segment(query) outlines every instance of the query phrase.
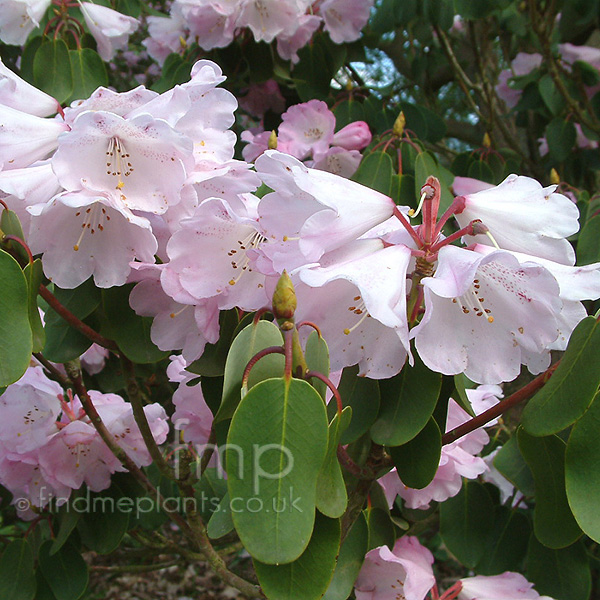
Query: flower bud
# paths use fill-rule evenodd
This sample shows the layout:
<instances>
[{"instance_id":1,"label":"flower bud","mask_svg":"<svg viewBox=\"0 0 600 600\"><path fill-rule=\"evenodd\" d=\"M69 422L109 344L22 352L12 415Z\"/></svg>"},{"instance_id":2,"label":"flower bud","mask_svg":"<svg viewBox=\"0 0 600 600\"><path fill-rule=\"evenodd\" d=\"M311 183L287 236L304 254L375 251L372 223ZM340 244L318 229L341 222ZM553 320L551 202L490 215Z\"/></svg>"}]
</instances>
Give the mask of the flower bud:
<instances>
[{"instance_id":1,"label":"flower bud","mask_svg":"<svg viewBox=\"0 0 600 600\"><path fill-rule=\"evenodd\" d=\"M268 140L268 149L271 150L275 150L277 149L278 141L277 135L275 130L272 130Z\"/></svg>"},{"instance_id":2,"label":"flower bud","mask_svg":"<svg viewBox=\"0 0 600 600\"><path fill-rule=\"evenodd\" d=\"M490 135L486 132L483 137L482 144L485 148L490 148L492 144L491 140Z\"/></svg>"},{"instance_id":3,"label":"flower bud","mask_svg":"<svg viewBox=\"0 0 600 600\"><path fill-rule=\"evenodd\" d=\"M360 150L367 146L371 141L372 137L368 124L363 121L356 121L347 125L333 135L333 144L348 150Z\"/></svg>"},{"instance_id":4,"label":"flower bud","mask_svg":"<svg viewBox=\"0 0 600 600\"><path fill-rule=\"evenodd\" d=\"M399 138L401 138L403 134L406 123L406 119L402 110L398 116L393 126L392 131L393 135Z\"/></svg>"},{"instance_id":5,"label":"flower bud","mask_svg":"<svg viewBox=\"0 0 600 600\"><path fill-rule=\"evenodd\" d=\"M272 305L273 303L273 313L278 320L289 320L293 318L297 305L297 300L293 284L287 272L284 270L276 286L273 296Z\"/></svg>"},{"instance_id":6,"label":"flower bud","mask_svg":"<svg viewBox=\"0 0 600 600\"><path fill-rule=\"evenodd\" d=\"M552 168L550 174L550 180L551 184L556 185L557 185L561 183L561 179L558 173L555 168Z\"/></svg>"}]
</instances>

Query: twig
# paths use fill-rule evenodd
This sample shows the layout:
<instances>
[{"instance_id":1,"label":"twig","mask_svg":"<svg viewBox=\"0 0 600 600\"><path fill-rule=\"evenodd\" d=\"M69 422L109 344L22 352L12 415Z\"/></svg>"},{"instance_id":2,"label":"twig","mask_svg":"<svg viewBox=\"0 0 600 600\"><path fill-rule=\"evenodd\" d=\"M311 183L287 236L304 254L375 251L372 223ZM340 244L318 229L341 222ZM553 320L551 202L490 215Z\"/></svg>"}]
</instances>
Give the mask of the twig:
<instances>
[{"instance_id":1,"label":"twig","mask_svg":"<svg viewBox=\"0 0 600 600\"><path fill-rule=\"evenodd\" d=\"M167 463L161 451L158 447L155 440L146 416L143 405L140 389L135 376L135 368L132 362L121 352L120 359L126 382L126 389L128 398L131 404L135 421L139 428L145 444L155 464L163 476L170 480L175 480L173 468Z\"/></svg>"},{"instance_id":2,"label":"twig","mask_svg":"<svg viewBox=\"0 0 600 600\"><path fill-rule=\"evenodd\" d=\"M55 312L61 316L72 327L97 344L107 349L114 351L118 351L118 347L114 341L105 338L79 319L64 306L60 302L42 283L39 289L39 293Z\"/></svg>"},{"instance_id":3,"label":"twig","mask_svg":"<svg viewBox=\"0 0 600 600\"><path fill-rule=\"evenodd\" d=\"M543 373L538 376L528 384L510 396L484 412L443 435L442 440L443 445L449 444L469 433L493 420L524 400L530 397L541 388L543 387L560 363L560 359Z\"/></svg>"}]
</instances>

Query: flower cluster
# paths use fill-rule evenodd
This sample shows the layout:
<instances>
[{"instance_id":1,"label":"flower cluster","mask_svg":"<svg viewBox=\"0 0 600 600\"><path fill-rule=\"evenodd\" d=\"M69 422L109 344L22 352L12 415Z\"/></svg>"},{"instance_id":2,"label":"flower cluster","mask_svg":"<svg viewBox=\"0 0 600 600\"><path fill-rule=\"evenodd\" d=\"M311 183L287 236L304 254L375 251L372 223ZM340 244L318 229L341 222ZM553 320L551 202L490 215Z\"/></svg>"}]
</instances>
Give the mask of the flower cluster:
<instances>
[{"instance_id":1,"label":"flower cluster","mask_svg":"<svg viewBox=\"0 0 600 600\"><path fill-rule=\"evenodd\" d=\"M351 177L357 169L362 159L360 151L370 143L372 138L368 125L363 121L354 121L335 133L336 123L335 116L324 101L311 100L308 102L292 106L282 115L282 122L278 129L276 144L278 150L302 160L307 166L337 174L343 177ZM241 136L242 140L249 143L243 150L243 157L248 161L253 161L268 149L272 133L267 131L253 133L246 129Z\"/></svg>"},{"instance_id":2,"label":"flower cluster","mask_svg":"<svg viewBox=\"0 0 600 600\"><path fill-rule=\"evenodd\" d=\"M108 61L112 59L116 51L126 49L129 37L139 26L139 21L107 7L86 2L79 2L84 21L90 33L96 41L98 53L104 61ZM0 40L6 44L23 45L32 31L40 26L40 22L51 4L52 0L0 0Z\"/></svg>"},{"instance_id":3,"label":"flower cluster","mask_svg":"<svg viewBox=\"0 0 600 600\"><path fill-rule=\"evenodd\" d=\"M21 517L27 519L35 517L35 511L42 508L55 498L62 502L68 498L72 490L78 489L85 483L90 490L98 492L109 487L112 473L126 470L109 449L90 422L77 395L65 398L61 386L46 377L41 367L31 366L20 380L9 386L0 398L0 482L17 498L29 500L27 508L16 505ZM131 405L115 394L89 391L90 398L109 432L138 466L148 466L152 461L134 418ZM157 403L145 406L144 411L155 440L159 445L166 440L168 429L167 417L163 408Z\"/></svg>"},{"instance_id":4,"label":"flower cluster","mask_svg":"<svg viewBox=\"0 0 600 600\"><path fill-rule=\"evenodd\" d=\"M88 99L76 102L53 118L43 118L57 109L52 99L13 76L3 90L0 114L5 124L0 133L0 187L9 206L22 215L31 214L27 240L33 252L43 254L44 271L60 288L74 288L91 276L100 288L137 280L130 304L140 314L154 317L152 339L162 350L182 350L186 362L200 357L206 344L219 338L219 312L235 308L250 312L268 306L275 283L284 269L292 274L298 297L297 319L318 323L329 344L333 371L358 363L362 375L380 379L398 373L411 353L410 339L428 368L449 375L463 372L475 382L493 384L514 379L524 363L534 374L548 367L551 350L564 350L574 326L586 315L582 300L600 297L600 264L575 267L575 255L567 238L579 229L577 208L568 198L530 178L512 175L499 185L459 197L438 217L441 189L433 177L422 187L422 224L411 225L408 207L397 207L389 197L329 172L310 168L289 154L268 149L251 164L233 159L236 136L229 130L237 103L228 91L215 87L224 79L218 66L203 60L193 66L191 80L160 95L141 86L123 94L100 88ZM323 104L316 101L289 110L279 131L284 146L301 157L327 155L331 143L360 146L368 138L360 122L333 133L334 124ZM445 237L443 230L453 215L460 229ZM260 198L254 193L262 182L272 191ZM17 97L23 100L29 113L16 109Z\"/></svg>"},{"instance_id":5,"label":"flower cluster","mask_svg":"<svg viewBox=\"0 0 600 600\"><path fill-rule=\"evenodd\" d=\"M270 43L276 40L278 53L284 59L298 62L298 51L308 43L316 31L322 27L336 44L354 41L359 38L361 29L366 25L374 0L201 0L193 2L186 0L175 0L171 6L169 17L148 17L150 37L143 42L150 55L161 64L170 53L181 51L188 43L196 42L204 50L228 46L243 30L249 29L255 40Z\"/></svg>"}]
</instances>

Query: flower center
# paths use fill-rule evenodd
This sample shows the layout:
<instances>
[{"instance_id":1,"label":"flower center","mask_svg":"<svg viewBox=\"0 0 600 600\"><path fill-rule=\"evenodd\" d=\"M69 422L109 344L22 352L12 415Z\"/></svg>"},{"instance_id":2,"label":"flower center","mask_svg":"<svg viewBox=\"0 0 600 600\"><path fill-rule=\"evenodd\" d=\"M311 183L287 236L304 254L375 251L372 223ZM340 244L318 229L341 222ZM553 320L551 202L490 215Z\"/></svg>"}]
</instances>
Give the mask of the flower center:
<instances>
[{"instance_id":1,"label":"flower center","mask_svg":"<svg viewBox=\"0 0 600 600\"><path fill-rule=\"evenodd\" d=\"M231 257L231 265L235 276L228 283L232 286L238 282L244 273L251 273L253 269L249 266L250 260L246 251L254 249L268 239L255 230L252 230L245 238L236 241L237 246L228 251L227 255Z\"/></svg>"},{"instance_id":2,"label":"flower center","mask_svg":"<svg viewBox=\"0 0 600 600\"><path fill-rule=\"evenodd\" d=\"M94 203L93 205L85 209L83 213L83 221L81 227L81 232L77 241L73 248L74 251L78 251L80 247L84 234L88 231L92 236L97 232L101 233L104 229L104 224L106 221L110 221L110 217L107 213L106 208L99 203ZM82 211L78 211L75 216L78 217L82 215Z\"/></svg>"},{"instance_id":3,"label":"flower center","mask_svg":"<svg viewBox=\"0 0 600 600\"><path fill-rule=\"evenodd\" d=\"M118 137L114 137L109 140L106 153L107 159L106 164L107 170L107 174L117 178L116 189L120 190L125 186L123 178L130 176L134 169L130 160L130 155L127 151L122 141Z\"/></svg>"},{"instance_id":4,"label":"flower center","mask_svg":"<svg viewBox=\"0 0 600 600\"><path fill-rule=\"evenodd\" d=\"M479 279L474 279L473 283L469 289L461 296L457 298L453 298L452 302L456 304L460 303L460 306L464 314L470 314L472 313L479 317L486 316L488 323L494 323L494 318L491 314L491 309L485 307L485 299L480 292L481 284Z\"/></svg>"},{"instance_id":5,"label":"flower center","mask_svg":"<svg viewBox=\"0 0 600 600\"><path fill-rule=\"evenodd\" d=\"M343 329L343 334L348 335L360 326L366 318L370 316L366 308L364 301L360 295L358 295L353 298L353 303L346 309L351 313L360 317L359 319L352 327Z\"/></svg>"}]
</instances>

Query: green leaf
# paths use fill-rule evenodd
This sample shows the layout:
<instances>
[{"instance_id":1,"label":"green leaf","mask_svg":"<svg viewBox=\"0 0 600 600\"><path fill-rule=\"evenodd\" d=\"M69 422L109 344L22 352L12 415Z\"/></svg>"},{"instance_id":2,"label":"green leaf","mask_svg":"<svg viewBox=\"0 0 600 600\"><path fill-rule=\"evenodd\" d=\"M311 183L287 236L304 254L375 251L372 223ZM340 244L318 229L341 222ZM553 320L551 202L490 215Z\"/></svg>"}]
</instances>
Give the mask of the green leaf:
<instances>
[{"instance_id":1,"label":"green leaf","mask_svg":"<svg viewBox=\"0 0 600 600\"><path fill-rule=\"evenodd\" d=\"M64 103L71 95L73 90L73 78L68 47L62 39L55 39L43 42L35 54L33 65L34 84L37 87L56 99L60 104Z\"/></svg>"},{"instance_id":2,"label":"green leaf","mask_svg":"<svg viewBox=\"0 0 600 600\"><path fill-rule=\"evenodd\" d=\"M597 397L588 410L572 429L567 445L565 459L565 481L568 501L574 516L578 524L585 533L597 542L600 541L600 515L598 511L598 500L600 492L600 402Z\"/></svg>"},{"instance_id":3,"label":"green leaf","mask_svg":"<svg viewBox=\"0 0 600 600\"><path fill-rule=\"evenodd\" d=\"M139 317L129 305L129 297L133 284L101 290L104 311L108 320L108 335L116 342L123 353L133 362L139 364L154 363L167 357L171 351L161 351L151 340L150 332L153 320L151 317Z\"/></svg>"},{"instance_id":4,"label":"green leaf","mask_svg":"<svg viewBox=\"0 0 600 600\"><path fill-rule=\"evenodd\" d=\"M368 526L368 540L367 551L385 545L392 550L395 539L395 530L391 520L389 511L386 505L385 510L379 507L375 507L368 509L363 512Z\"/></svg>"},{"instance_id":5,"label":"green leaf","mask_svg":"<svg viewBox=\"0 0 600 600\"><path fill-rule=\"evenodd\" d=\"M541 97L553 116L559 115L564 110L566 103L563 96L557 89L552 78L549 74L545 74L538 82L538 86Z\"/></svg>"},{"instance_id":6,"label":"green leaf","mask_svg":"<svg viewBox=\"0 0 600 600\"><path fill-rule=\"evenodd\" d=\"M234 525L231 510L229 493L227 491L225 495L221 500L209 519L207 526L207 534L212 539L217 539L222 537L234 530Z\"/></svg>"},{"instance_id":7,"label":"green leaf","mask_svg":"<svg viewBox=\"0 0 600 600\"><path fill-rule=\"evenodd\" d=\"M323 46L319 42L308 45L298 51L299 62L296 65L293 72L296 90L303 103L314 98L323 100L328 97L330 90L330 85L334 72L329 67Z\"/></svg>"},{"instance_id":8,"label":"green leaf","mask_svg":"<svg viewBox=\"0 0 600 600\"><path fill-rule=\"evenodd\" d=\"M352 177L353 180L388 196L391 195L392 180L394 173L393 163L391 157L385 152L376 151L369 154L363 158L356 173Z\"/></svg>"},{"instance_id":9,"label":"green leaf","mask_svg":"<svg viewBox=\"0 0 600 600\"><path fill-rule=\"evenodd\" d=\"M269 600L318 600L322 597L330 582L336 565L336 559L340 545L340 523L338 519L330 519L317 513L314 530L308 546L301 556L292 563L278 565L266 564L254 559L254 565L259 582L265 594Z\"/></svg>"},{"instance_id":10,"label":"green leaf","mask_svg":"<svg viewBox=\"0 0 600 600\"><path fill-rule=\"evenodd\" d=\"M99 87L108 85L108 79L105 64L97 52L89 48L82 48L77 50L69 50L69 55L71 64L73 83L73 90L71 96L71 100L87 98Z\"/></svg>"},{"instance_id":11,"label":"green leaf","mask_svg":"<svg viewBox=\"0 0 600 600\"><path fill-rule=\"evenodd\" d=\"M57 600L77 600L83 595L88 583L88 567L80 553L72 546L68 544L64 546L57 552L52 554L51 549L53 544L52 540L47 540L40 548L38 558L41 570Z\"/></svg>"},{"instance_id":12,"label":"green leaf","mask_svg":"<svg viewBox=\"0 0 600 600\"><path fill-rule=\"evenodd\" d=\"M531 530L529 519L521 512L516 511L504 506L496 506L494 528L489 539L489 544L484 551L483 556L476 568L476 572L481 575L497 575L507 571L520 571L527 551L527 545Z\"/></svg>"},{"instance_id":13,"label":"green leaf","mask_svg":"<svg viewBox=\"0 0 600 600\"><path fill-rule=\"evenodd\" d=\"M517 437L513 436L502 446L496 455L493 460L493 464L496 469L526 497L534 497L535 493L535 486L533 476L519 448L517 441Z\"/></svg>"},{"instance_id":14,"label":"green leaf","mask_svg":"<svg viewBox=\"0 0 600 600\"><path fill-rule=\"evenodd\" d=\"M458 374L454 376L454 381L455 389L457 393L455 400L470 416L475 417L475 414L472 407L466 392L469 381L467 377L463 374ZM469 387L472 386L471 382Z\"/></svg>"},{"instance_id":15,"label":"green leaf","mask_svg":"<svg viewBox=\"0 0 600 600\"><path fill-rule=\"evenodd\" d=\"M548 382L529 402L523 412L522 425L529 434L537 436L544 436L559 432L578 420L590 405L600 384L600 328L595 318L587 317L580 322L572 333L567 349L557 369Z\"/></svg>"},{"instance_id":16,"label":"green leaf","mask_svg":"<svg viewBox=\"0 0 600 600\"><path fill-rule=\"evenodd\" d=\"M577 265L585 265L600 261L600 245L597 243L600 238L600 215L595 215L586 221L579 235L577 242Z\"/></svg>"},{"instance_id":17,"label":"green leaf","mask_svg":"<svg viewBox=\"0 0 600 600\"><path fill-rule=\"evenodd\" d=\"M345 600L349 597L351 593L367 552L368 534L368 528L366 522L362 513L361 513L352 526L341 546L336 566L333 577L322 600Z\"/></svg>"},{"instance_id":18,"label":"green leaf","mask_svg":"<svg viewBox=\"0 0 600 600\"><path fill-rule=\"evenodd\" d=\"M445 545L465 566L472 568L480 561L487 546L494 525L493 520L493 503L485 487L474 481L464 481L463 486L459 494L447 500L440 505L440 533Z\"/></svg>"},{"instance_id":19,"label":"green leaf","mask_svg":"<svg viewBox=\"0 0 600 600\"><path fill-rule=\"evenodd\" d=\"M550 154L556 161L561 162L568 158L576 141L576 130L573 123L560 117L557 117L550 122L546 128L546 137Z\"/></svg>"},{"instance_id":20,"label":"green leaf","mask_svg":"<svg viewBox=\"0 0 600 600\"><path fill-rule=\"evenodd\" d=\"M425 427L433 413L440 392L442 379L441 374L435 373L427 368L419 357L415 354L415 362L412 367L407 363L399 374L389 379L380 380L379 386L381 397L380 409L377 419L371 428L371 438L378 444L390 446L400 446L412 439ZM419 398L417 403L414 398Z\"/></svg>"},{"instance_id":21,"label":"green leaf","mask_svg":"<svg viewBox=\"0 0 600 600\"><path fill-rule=\"evenodd\" d=\"M36 581L34 571L34 562L33 551L28 541L24 539L17 539L7 545L0 559L0 587L2 600L33 600L36 592Z\"/></svg>"},{"instance_id":22,"label":"green leaf","mask_svg":"<svg viewBox=\"0 0 600 600\"><path fill-rule=\"evenodd\" d=\"M520 427L518 433L518 445L532 472L535 482L536 502L534 516L534 533L539 541L550 548L562 548L570 545L580 537L582 533L574 518L568 503L565 488L565 444L558 436L538 437L530 436Z\"/></svg>"},{"instance_id":23,"label":"green leaf","mask_svg":"<svg viewBox=\"0 0 600 600\"><path fill-rule=\"evenodd\" d=\"M45 39L41 36L30 37L25 45L21 58L20 76L29 83L33 85L35 84L33 67L35 54Z\"/></svg>"},{"instance_id":24,"label":"green leaf","mask_svg":"<svg viewBox=\"0 0 600 600\"><path fill-rule=\"evenodd\" d=\"M51 555L60 550L68 539L78 522L81 516L81 513L73 510L72 503L78 496L72 496L68 502L60 506L58 510L58 517L59 527L58 532L52 544L50 551Z\"/></svg>"},{"instance_id":25,"label":"green leaf","mask_svg":"<svg viewBox=\"0 0 600 600\"><path fill-rule=\"evenodd\" d=\"M477 2L473 2L472 0L454 0L454 4L456 12L466 19L480 19L489 16L495 9L500 7L501 3L496 0L477 0Z\"/></svg>"},{"instance_id":26,"label":"green leaf","mask_svg":"<svg viewBox=\"0 0 600 600\"><path fill-rule=\"evenodd\" d=\"M363 120L365 119L365 113L363 105L359 102L357 102L352 96L348 99L341 102L335 107L333 111L336 118L336 129L338 131L350 123Z\"/></svg>"},{"instance_id":27,"label":"green leaf","mask_svg":"<svg viewBox=\"0 0 600 600\"><path fill-rule=\"evenodd\" d=\"M314 523L317 479L327 451L328 425L323 401L314 388L302 380L269 379L258 384L243 398L233 417L228 435L226 458L229 494L233 501L239 502L238 507L232 506L234 523L241 540L249 553L259 561L269 564L276 564L294 561L303 553L309 542Z\"/></svg>"},{"instance_id":28,"label":"green leaf","mask_svg":"<svg viewBox=\"0 0 600 600\"><path fill-rule=\"evenodd\" d=\"M2 209L0 216L0 230L7 235L13 235L21 240L25 240L25 238L20 221L17 214L14 211L6 209ZM11 240L8 240L4 242L6 248L17 255L24 262L29 262L29 256L23 246L16 242Z\"/></svg>"},{"instance_id":29,"label":"green leaf","mask_svg":"<svg viewBox=\"0 0 600 600\"><path fill-rule=\"evenodd\" d=\"M310 371L321 373L327 377L329 376L330 368L329 351L326 341L314 330L308 337L305 347L305 360ZM319 393L325 401L329 389L325 383L317 378L313 378L311 383Z\"/></svg>"},{"instance_id":30,"label":"green leaf","mask_svg":"<svg viewBox=\"0 0 600 600\"><path fill-rule=\"evenodd\" d=\"M432 416L425 426L414 438L402 445L388 448L397 470L399 477L406 486L416 489L423 489L433 480L438 468L441 454L442 442L441 432L434 418Z\"/></svg>"},{"instance_id":31,"label":"green leaf","mask_svg":"<svg viewBox=\"0 0 600 600\"><path fill-rule=\"evenodd\" d=\"M40 259L36 259L33 263L27 265L24 270L24 275L26 279L28 288L28 301L29 321L32 332L33 352L41 352L45 343L45 333L37 303L38 291L43 278L42 264Z\"/></svg>"},{"instance_id":32,"label":"green leaf","mask_svg":"<svg viewBox=\"0 0 600 600\"><path fill-rule=\"evenodd\" d=\"M257 323L246 326L234 339L229 351L225 365L222 401L215 418L215 422L231 418L241 399L242 375L249 361L260 351L271 346L283 346L283 339L280 331L276 324L269 321L262 320ZM282 354L270 354L260 359L251 370L248 382L248 390L258 383L266 379L283 375L284 365L284 358Z\"/></svg>"},{"instance_id":33,"label":"green leaf","mask_svg":"<svg viewBox=\"0 0 600 600\"><path fill-rule=\"evenodd\" d=\"M73 501L73 509L82 513L77 528L82 541L89 549L102 554L107 554L115 550L120 544L123 537L128 530L130 514L134 511L134 499L124 495L114 483L109 489L99 493L89 492Z\"/></svg>"},{"instance_id":34,"label":"green leaf","mask_svg":"<svg viewBox=\"0 0 600 600\"><path fill-rule=\"evenodd\" d=\"M352 407L352 420L347 430L343 432L340 443L347 444L356 440L369 430L377 417L380 401L380 395L378 381L358 376L358 366L344 368L338 388L344 407L348 406ZM331 401L328 408L331 417L336 409L335 402Z\"/></svg>"},{"instance_id":35,"label":"green leaf","mask_svg":"<svg viewBox=\"0 0 600 600\"><path fill-rule=\"evenodd\" d=\"M351 407L345 407L340 415L335 415L329 426L327 453L318 476L316 504L319 511L328 517L337 518L342 516L346 508L348 500L345 483L337 456L337 450L342 432L347 428L351 420L352 412Z\"/></svg>"},{"instance_id":36,"label":"green leaf","mask_svg":"<svg viewBox=\"0 0 600 600\"><path fill-rule=\"evenodd\" d=\"M32 349L32 334L29 319L27 282L21 268L14 258L0 249L0 386L3 387L13 383L21 377L29 365Z\"/></svg>"},{"instance_id":37,"label":"green leaf","mask_svg":"<svg viewBox=\"0 0 600 600\"><path fill-rule=\"evenodd\" d=\"M580 541L567 548L561 549L551 549L543 546L533 534L530 538L527 559L527 579L533 583L537 592L561 600L590 600L590 596L592 585L590 569L587 553L585 547Z\"/></svg>"}]
</instances>

